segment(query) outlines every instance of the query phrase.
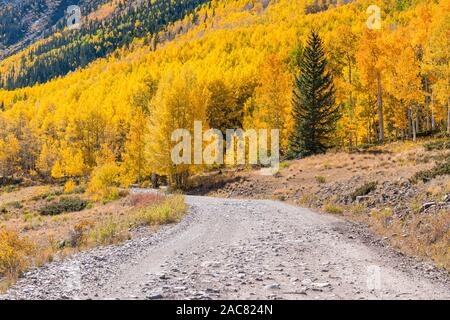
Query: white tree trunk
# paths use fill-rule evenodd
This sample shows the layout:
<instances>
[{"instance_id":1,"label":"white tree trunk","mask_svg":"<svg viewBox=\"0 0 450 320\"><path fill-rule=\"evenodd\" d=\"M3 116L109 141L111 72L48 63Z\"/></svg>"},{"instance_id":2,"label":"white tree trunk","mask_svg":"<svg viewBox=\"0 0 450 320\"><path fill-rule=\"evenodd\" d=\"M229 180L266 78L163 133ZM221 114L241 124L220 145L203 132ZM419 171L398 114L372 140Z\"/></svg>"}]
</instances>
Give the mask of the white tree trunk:
<instances>
[{"instance_id":1,"label":"white tree trunk","mask_svg":"<svg viewBox=\"0 0 450 320\"><path fill-rule=\"evenodd\" d=\"M379 141L383 143L385 139L384 128L383 107L382 98L382 96L381 75L378 72L377 79L377 96L378 110L379 130Z\"/></svg>"}]
</instances>

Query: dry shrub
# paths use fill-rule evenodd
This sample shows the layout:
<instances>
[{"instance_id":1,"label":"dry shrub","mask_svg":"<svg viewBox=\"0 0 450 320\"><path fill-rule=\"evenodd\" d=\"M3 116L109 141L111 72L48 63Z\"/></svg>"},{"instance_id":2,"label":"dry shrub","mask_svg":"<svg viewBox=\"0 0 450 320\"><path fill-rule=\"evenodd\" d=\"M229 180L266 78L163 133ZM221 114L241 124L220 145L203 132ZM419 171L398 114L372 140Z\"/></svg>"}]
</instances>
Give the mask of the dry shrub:
<instances>
[{"instance_id":1,"label":"dry shrub","mask_svg":"<svg viewBox=\"0 0 450 320\"><path fill-rule=\"evenodd\" d=\"M414 250L430 257L435 260L438 264L449 270L450 268L450 217L447 212L441 211L440 213L427 215L415 215L410 224L409 225L409 229L411 236L411 245Z\"/></svg>"},{"instance_id":2,"label":"dry shrub","mask_svg":"<svg viewBox=\"0 0 450 320\"><path fill-rule=\"evenodd\" d=\"M324 206L324 211L331 214L335 214L342 215L344 213L344 209L343 208L336 205L332 203L329 203Z\"/></svg>"},{"instance_id":3,"label":"dry shrub","mask_svg":"<svg viewBox=\"0 0 450 320\"><path fill-rule=\"evenodd\" d=\"M81 220L81 221L77 223L69 233L69 238L65 241L64 245L66 246L68 245L73 248L79 247L85 244L87 240L87 236L89 232L94 226L95 225L94 221L90 220Z\"/></svg>"},{"instance_id":4,"label":"dry shrub","mask_svg":"<svg viewBox=\"0 0 450 320\"><path fill-rule=\"evenodd\" d=\"M33 252L33 247L30 242L20 237L15 231L3 229L0 229L0 276L6 277L8 279L12 280L17 278L27 267Z\"/></svg>"},{"instance_id":5,"label":"dry shrub","mask_svg":"<svg viewBox=\"0 0 450 320\"><path fill-rule=\"evenodd\" d=\"M141 210L137 213L131 218L131 223L134 225L160 225L174 223L179 221L183 216L186 212L187 208L185 201L184 196L180 195L175 195L166 198L163 202L158 204L154 204L148 207Z\"/></svg>"},{"instance_id":6,"label":"dry shrub","mask_svg":"<svg viewBox=\"0 0 450 320\"><path fill-rule=\"evenodd\" d=\"M90 234L90 238L91 242L95 245L106 245L115 244L130 238L129 232L127 227L122 223L111 218L96 226L96 227L91 230Z\"/></svg>"},{"instance_id":7,"label":"dry shrub","mask_svg":"<svg viewBox=\"0 0 450 320\"><path fill-rule=\"evenodd\" d=\"M141 208L147 207L151 205L157 204L163 202L165 198L165 196L160 194L154 193L142 193L140 194L134 194L129 197L129 201L130 205L134 207Z\"/></svg>"},{"instance_id":8,"label":"dry shrub","mask_svg":"<svg viewBox=\"0 0 450 320\"><path fill-rule=\"evenodd\" d=\"M376 209L372 210L370 215L371 217L378 226L385 229L389 227L391 224L393 220L393 210L390 208L384 208L380 210Z\"/></svg>"}]
</instances>

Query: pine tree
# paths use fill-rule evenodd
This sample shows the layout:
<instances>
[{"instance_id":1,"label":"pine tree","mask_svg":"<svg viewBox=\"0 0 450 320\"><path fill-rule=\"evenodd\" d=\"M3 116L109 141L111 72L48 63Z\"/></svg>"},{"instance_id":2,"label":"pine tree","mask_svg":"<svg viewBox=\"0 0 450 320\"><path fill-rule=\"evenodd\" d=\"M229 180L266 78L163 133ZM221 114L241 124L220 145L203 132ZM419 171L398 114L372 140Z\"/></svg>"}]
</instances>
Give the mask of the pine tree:
<instances>
[{"instance_id":1,"label":"pine tree","mask_svg":"<svg viewBox=\"0 0 450 320\"><path fill-rule=\"evenodd\" d=\"M290 139L290 155L293 157L306 156L323 153L330 147L331 135L336 131L336 123L340 117L340 112L338 107L335 102L335 90L331 74L326 70L327 64L322 41L317 32L312 31L310 35L300 63L300 75L296 77L294 86L293 99L293 117L295 122L294 131Z\"/></svg>"}]
</instances>

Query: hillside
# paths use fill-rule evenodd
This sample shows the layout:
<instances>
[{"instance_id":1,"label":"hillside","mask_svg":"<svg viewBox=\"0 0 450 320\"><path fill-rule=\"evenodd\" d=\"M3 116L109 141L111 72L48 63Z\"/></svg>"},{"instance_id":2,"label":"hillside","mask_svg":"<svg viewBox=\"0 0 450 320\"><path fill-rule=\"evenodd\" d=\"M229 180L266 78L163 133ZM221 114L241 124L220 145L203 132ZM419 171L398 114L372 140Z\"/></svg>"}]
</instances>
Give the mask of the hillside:
<instances>
[{"instance_id":1,"label":"hillside","mask_svg":"<svg viewBox=\"0 0 450 320\"><path fill-rule=\"evenodd\" d=\"M42 0L3 0L0 4L0 60L8 56L24 49L29 45L39 40L50 36L55 32L62 29L65 25L64 18L65 11L69 5L79 5L84 13L88 14L98 9L99 6L110 1L108 0Z\"/></svg>"},{"instance_id":2,"label":"hillside","mask_svg":"<svg viewBox=\"0 0 450 320\"><path fill-rule=\"evenodd\" d=\"M61 8L67 8L64 1L59 3L56 12L44 12L42 8L40 12L29 11L21 20L20 14L13 26L21 27L24 33L24 39L15 39L19 42L14 45L14 39L5 39L5 45L8 45L9 53L15 47L23 48L24 42L28 43L39 39L43 39L14 56L7 59L0 64L1 80L0 87L11 89L33 85L37 83L44 83L59 76L63 76L70 72L83 67L98 58L105 57L119 48L130 45L134 40L143 39L155 47L160 40L155 36L161 31L166 29L170 24L187 16L191 16L192 23L196 24L195 9L209 0L181 1L108 1L100 0L92 2L80 2L82 17L80 30L68 30L65 25L64 12L59 12ZM39 38L35 37L36 33L52 24L52 17L58 13L61 17L57 25L53 26L47 36L43 33ZM33 19L38 19L38 14L44 15L45 19L39 19L41 25L26 26L26 21ZM32 33L26 29L34 28ZM18 7L26 12L27 8ZM7 35L10 30L5 30ZM16 17L16 13L10 13Z\"/></svg>"},{"instance_id":3,"label":"hillside","mask_svg":"<svg viewBox=\"0 0 450 320\"><path fill-rule=\"evenodd\" d=\"M387 2L383 9L386 13L385 26L397 23L397 28L380 33L366 29L368 1L360 1L315 14L305 14L305 1L278 1L266 7L266 1L235 1L214 1L196 13L203 18L195 27L187 28L193 18L186 17L158 35L180 34L171 41L165 41L155 49L143 40L134 42L129 49L118 49L110 58L97 60L86 68L42 85L11 91L0 91L2 133L0 141L13 141L17 151L9 150L1 165L6 176L10 167L18 168L14 175L31 173L45 178L50 176L54 168L61 177L86 177L97 165L96 158L103 146L107 146L118 165L127 167L131 180L154 172L166 176L178 174L180 170L191 173L198 169L193 166L172 170L167 166L170 156L166 124L175 129L193 118L208 123L207 110L226 110L231 119L224 119L220 114L208 116L230 123L235 127L277 128L281 129L281 150L286 150L292 129L291 104L292 87L298 58L308 34L313 27L321 30L336 88L336 103L341 106L342 115L333 143L340 147L351 148L356 145L377 143L381 131L386 141L410 138L438 131L444 132L450 130L447 100L448 42L442 40L448 32L448 0L431 4L425 1L399 11L395 1ZM134 167L136 161L134 148L160 151L150 153L143 159L146 171L138 173ZM379 73L383 107L376 103L378 81L370 75ZM165 117L170 109L173 115L180 110L188 110L182 118L172 119ZM170 99L175 96L188 101L188 106ZM151 120L150 133L143 125L147 119ZM429 26L422 32L415 27L425 23ZM139 140L149 134L161 138ZM78 164L73 169L70 159L77 159ZM270 108L274 117L265 116ZM282 119L275 127L274 118ZM419 52L422 58L419 62L415 57ZM136 136L136 129L145 134ZM384 121L380 127L380 116Z\"/></svg>"}]
</instances>

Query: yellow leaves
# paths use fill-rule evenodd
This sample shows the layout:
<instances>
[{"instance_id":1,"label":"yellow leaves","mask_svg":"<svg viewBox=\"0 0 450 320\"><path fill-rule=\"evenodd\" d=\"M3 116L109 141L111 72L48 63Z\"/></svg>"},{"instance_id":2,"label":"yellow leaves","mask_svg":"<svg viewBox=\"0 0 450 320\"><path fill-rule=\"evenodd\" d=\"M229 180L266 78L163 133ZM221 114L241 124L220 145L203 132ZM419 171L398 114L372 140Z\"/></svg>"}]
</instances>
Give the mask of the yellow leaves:
<instances>
[{"instance_id":1,"label":"yellow leaves","mask_svg":"<svg viewBox=\"0 0 450 320\"><path fill-rule=\"evenodd\" d=\"M52 178L59 179L65 177L79 177L84 175L86 168L84 162L83 155L81 150L76 150L73 148L65 146L61 146L59 153L58 158L52 168L51 172Z\"/></svg>"},{"instance_id":2,"label":"yellow leaves","mask_svg":"<svg viewBox=\"0 0 450 320\"><path fill-rule=\"evenodd\" d=\"M70 180L66 182L64 186L64 193L69 194L74 192L76 188L76 185L74 181Z\"/></svg>"},{"instance_id":3,"label":"yellow leaves","mask_svg":"<svg viewBox=\"0 0 450 320\"><path fill-rule=\"evenodd\" d=\"M291 95L293 78L287 71L287 66L283 64L281 58L273 54L266 57L265 61L260 68L260 86L255 89L255 102L256 110L253 111L251 116L252 120L247 122L250 128L280 129L282 149L286 149L288 145L288 140L290 133L293 128L293 124L291 102Z\"/></svg>"},{"instance_id":4,"label":"yellow leaves","mask_svg":"<svg viewBox=\"0 0 450 320\"><path fill-rule=\"evenodd\" d=\"M51 171L51 176L56 179L59 179L64 177L64 172L63 172L61 164L59 160L57 160L54 165Z\"/></svg>"},{"instance_id":5,"label":"yellow leaves","mask_svg":"<svg viewBox=\"0 0 450 320\"><path fill-rule=\"evenodd\" d=\"M3 139L0 138L0 172L3 176L7 176L13 173L17 164L18 164L19 158L20 147L18 139L11 133Z\"/></svg>"},{"instance_id":6,"label":"yellow leaves","mask_svg":"<svg viewBox=\"0 0 450 320\"><path fill-rule=\"evenodd\" d=\"M101 199L110 199L112 195L117 194L117 187L120 183L121 168L114 162L109 162L111 163L106 163L101 166L95 168L90 176L90 180L87 191L88 193L92 194L94 200Z\"/></svg>"},{"instance_id":7,"label":"yellow leaves","mask_svg":"<svg viewBox=\"0 0 450 320\"><path fill-rule=\"evenodd\" d=\"M32 254L33 247L28 241L21 238L19 236L15 231L7 230L2 228L0 231L0 276L5 276L11 279L19 276L21 272L25 269L27 262L28 257Z\"/></svg>"},{"instance_id":8,"label":"yellow leaves","mask_svg":"<svg viewBox=\"0 0 450 320\"><path fill-rule=\"evenodd\" d=\"M160 41L155 51L152 41L146 47L139 38L130 47L118 50L108 58L95 61L87 67L45 84L9 92L0 89L0 103L6 107L0 114L0 174L11 173L17 165L21 146L35 143L35 151L29 158L36 158L36 169L42 174L60 178L85 176L96 167L110 166L117 160L123 173L120 178L124 184L132 183L153 172L163 174L193 170L193 166L175 167L170 166L171 134L174 129L185 128L192 130L194 120L200 120L207 124L207 106L225 128L237 114L245 109L244 128L280 128L282 148L287 146L287 138L293 127L291 108L292 74L298 71L293 62L289 71L286 65L289 55L298 44L303 42L311 27L317 27L325 43L337 91L337 102L346 106L338 134L342 138L354 133L362 143L362 136L369 137L376 124L376 77L379 72L382 79L384 107L389 122L401 128L407 125L405 108L415 101L423 102L420 79L423 74L429 76L433 109L437 121L445 119L448 96L449 54L449 0L436 2L422 1L399 14L392 6L393 1L383 2L383 30L379 32L367 30L365 10L371 1L359 1L314 15L304 15L305 0L288 0L272 1L263 11L259 1L251 1L257 5L247 7L248 0L233 1L212 1L211 6L204 6L198 14L200 25L191 25L189 17L168 28L172 33L182 25L184 34L178 34L175 41L165 41L167 33L161 32L157 37ZM4 77L9 67L20 62L20 55L0 62L0 72ZM18 137L17 132L26 132L32 139ZM423 62L419 58L417 45L423 53ZM389 27L392 22L397 22L397 30ZM149 114L141 113L139 107Z\"/></svg>"}]
</instances>

